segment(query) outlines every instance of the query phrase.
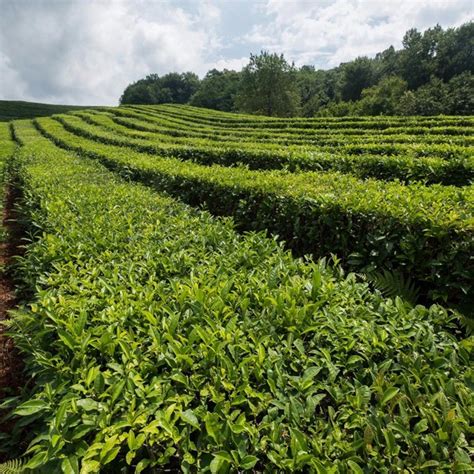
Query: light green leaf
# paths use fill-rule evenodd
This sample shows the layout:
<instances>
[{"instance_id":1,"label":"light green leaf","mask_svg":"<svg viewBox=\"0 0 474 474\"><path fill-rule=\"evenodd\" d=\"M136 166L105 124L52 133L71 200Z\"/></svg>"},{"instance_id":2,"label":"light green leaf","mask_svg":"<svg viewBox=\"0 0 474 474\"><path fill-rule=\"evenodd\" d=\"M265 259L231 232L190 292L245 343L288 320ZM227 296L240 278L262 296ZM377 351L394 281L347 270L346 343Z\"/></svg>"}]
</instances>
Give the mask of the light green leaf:
<instances>
[{"instance_id":1,"label":"light green leaf","mask_svg":"<svg viewBox=\"0 0 474 474\"><path fill-rule=\"evenodd\" d=\"M347 462L353 473L358 474L364 474L364 472L362 468L355 462L351 460L348 460Z\"/></svg>"},{"instance_id":2,"label":"light green leaf","mask_svg":"<svg viewBox=\"0 0 474 474\"><path fill-rule=\"evenodd\" d=\"M67 347L74 351L76 343L76 342L73 336L67 332L61 329L58 329L58 334L60 338Z\"/></svg>"},{"instance_id":3,"label":"light green leaf","mask_svg":"<svg viewBox=\"0 0 474 474\"><path fill-rule=\"evenodd\" d=\"M100 471L100 463L95 460L90 459L82 461L80 473L83 474L96 473Z\"/></svg>"},{"instance_id":4,"label":"light green leaf","mask_svg":"<svg viewBox=\"0 0 474 474\"><path fill-rule=\"evenodd\" d=\"M28 416L37 413L46 409L49 405L45 401L41 400L30 400L20 405L13 413L20 416Z\"/></svg>"},{"instance_id":5,"label":"light green leaf","mask_svg":"<svg viewBox=\"0 0 474 474\"><path fill-rule=\"evenodd\" d=\"M64 474L77 474L79 473L79 469L78 460L76 456L70 455L70 456L64 459L63 460L61 464L61 468Z\"/></svg>"},{"instance_id":6,"label":"light green leaf","mask_svg":"<svg viewBox=\"0 0 474 474\"><path fill-rule=\"evenodd\" d=\"M257 463L258 459L256 456L250 455L245 455L240 462L240 467L244 469L252 469L255 465Z\"/></svg>"},{"instance_id":7,"label":"light green leaf","mask_svg":"<svg viewBox=\"0 0 474 474\"><path fill-rule=\"evenodd\" d=\"M389 402L399 391L399 389L394 387L389 387L384 393L382 397L381 404L383 406Z\"/></svg>"},{"instance_id":8,"label":"light green leaf","mask_svg":"<svg viewBox=\"0 0 474 474\"><path fill-rule=\"evenodd\" d=\"M193 410L189 409L181 413L181 418L187 423L198 429L200 428L200 427L198 419L194 413Z\"/></svg>"}]
</instances>

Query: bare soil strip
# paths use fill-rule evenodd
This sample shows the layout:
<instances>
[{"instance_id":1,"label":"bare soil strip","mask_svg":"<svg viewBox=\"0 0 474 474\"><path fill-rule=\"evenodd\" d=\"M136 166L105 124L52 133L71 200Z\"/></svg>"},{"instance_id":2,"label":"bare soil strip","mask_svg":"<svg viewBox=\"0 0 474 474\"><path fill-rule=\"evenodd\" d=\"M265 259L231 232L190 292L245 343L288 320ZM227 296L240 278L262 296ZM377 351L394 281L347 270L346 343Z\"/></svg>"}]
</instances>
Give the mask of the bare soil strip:
<instances>
[{"instance_id":1,"label":"bare soil strip","mask_svg":"<svg viewBox=\"0 0 474 474\"><path fill-rule=\"evenodd\" d=\"M15 348L12 339L6 335L7 329L1 322L9 318L8 311L16 306L15 285L8 269L14 258L20 251L22 232L16 218L15 203L18 197L18 191L9 184L6 189L5 203L3 211L2 224L7 233L5 241L0 244L0 298L0 402L5 398L19 393L24 382L22 374L23 365L19 353ZM0 432L8 432L12 426L11 422L2 422L1 418L5 414L0 411ZM0 453L0 462L2 456Z\"/></svg>"}]
</instances>

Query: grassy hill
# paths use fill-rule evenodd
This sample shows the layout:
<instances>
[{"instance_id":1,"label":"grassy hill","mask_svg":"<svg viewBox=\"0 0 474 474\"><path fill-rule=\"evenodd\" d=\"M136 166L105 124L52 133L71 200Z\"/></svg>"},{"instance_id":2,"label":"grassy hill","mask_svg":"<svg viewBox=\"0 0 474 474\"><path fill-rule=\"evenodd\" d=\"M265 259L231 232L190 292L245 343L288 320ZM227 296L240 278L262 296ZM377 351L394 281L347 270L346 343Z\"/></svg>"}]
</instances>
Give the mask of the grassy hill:
<instances>
[{"instance_id":1,"label":"grassy hill","mask_svg":"<svg viewBox=\"0 0 474 474\"><path fill-rule=\"evenodd\" d=\"M92 107L86 106L63 105L38 103L22 101L12 101L0 100L0 121L7 121L15 119L26 119L66 112L79 109L91 108Z\"/></svg>"}]
</instances>

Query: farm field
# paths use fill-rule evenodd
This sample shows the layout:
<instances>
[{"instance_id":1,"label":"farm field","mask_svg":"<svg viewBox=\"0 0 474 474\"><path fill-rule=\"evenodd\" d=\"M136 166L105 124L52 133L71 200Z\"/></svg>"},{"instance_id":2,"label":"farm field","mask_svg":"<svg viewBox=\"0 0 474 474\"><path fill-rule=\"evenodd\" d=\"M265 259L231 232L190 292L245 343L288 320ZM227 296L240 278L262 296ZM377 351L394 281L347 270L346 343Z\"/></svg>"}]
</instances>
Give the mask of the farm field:
<instances>
[{"instance_id":1,"label":"farm field","mask_svg":"<svg viewBox=\"0 0 474 474\"><path fill-rule=\"evenodd\" d=\"M2 189L15 188L24 234L24 253L15 260L14 273L21 303L8 320L8 330L26 366L27 388L0 404L13 428L0 434L0 455L15 455L21 465L36 472L316 472L320 473L419 472L463 472L471 470L473 409L472 314L474 262L474 116L282 119L218 112L185 105L101 107L0 124L0 158L4 169Z\"/></svg>"}]
</instances>

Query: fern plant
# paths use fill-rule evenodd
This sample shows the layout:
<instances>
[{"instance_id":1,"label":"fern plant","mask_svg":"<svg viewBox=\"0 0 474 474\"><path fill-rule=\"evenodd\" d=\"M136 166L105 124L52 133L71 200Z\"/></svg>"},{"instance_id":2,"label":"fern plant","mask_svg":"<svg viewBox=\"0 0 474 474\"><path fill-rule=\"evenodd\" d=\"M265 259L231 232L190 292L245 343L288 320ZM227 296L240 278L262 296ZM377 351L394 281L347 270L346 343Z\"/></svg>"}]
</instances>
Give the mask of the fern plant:
<instances>
[{"instance_id":1,"label":"fern plant","mask_svg":"<svg viewBox=\"0 0 474 474\"><path fill-rule=\"evenodd\" d=\"M25 467L25 461L21 459L13 459L1 464L0 465L0 474L17 474L26 472Z\"/></svg>"},{"instance_id":2,"label":"fern plant","mask_svg":"<svg viewBox=\"0 0 474 474\"><path fill-rule=\"evenodd\" d=\"M368 277L369 281L385 296L392 298L399 297L403 299L412 305L415 305L419 296L419 291L414 282L409 277L405 277L402 273L388 270L385 269L383 272L374 272L369 274Z\"/></svg>"}]
</instances>

